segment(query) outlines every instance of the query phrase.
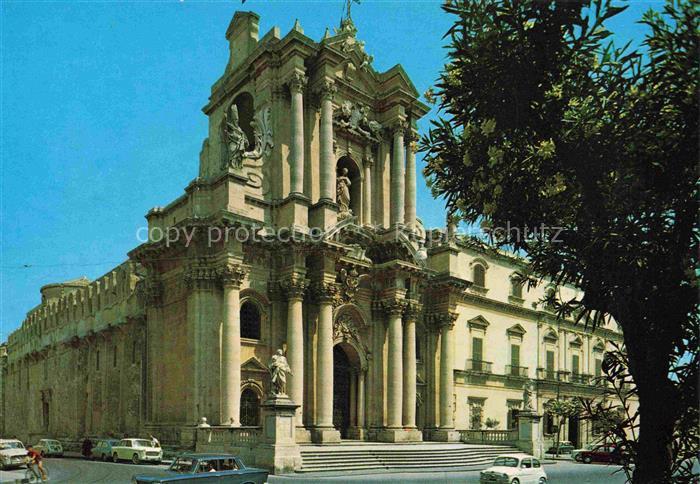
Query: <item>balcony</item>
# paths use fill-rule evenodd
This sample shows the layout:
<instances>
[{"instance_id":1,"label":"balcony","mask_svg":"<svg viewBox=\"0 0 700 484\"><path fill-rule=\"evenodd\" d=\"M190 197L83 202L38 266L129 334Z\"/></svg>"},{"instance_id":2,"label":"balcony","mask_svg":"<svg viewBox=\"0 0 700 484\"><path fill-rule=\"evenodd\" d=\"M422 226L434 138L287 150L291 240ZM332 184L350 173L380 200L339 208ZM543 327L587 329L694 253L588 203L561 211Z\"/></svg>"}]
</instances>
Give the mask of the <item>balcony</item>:
<instances>
[{"instance_id":1,"label":"balcony","mask_svg":"<svg viewBox=\"0 0 700 484\"><path fill-rule=\"evenodd\" d=\"M468 359L466 366L466 371L469 371L479 373L483 373L492 374L492 363L480 360Z\"/></svg>"},{"instance_id":2,"label":"balcony","mask_svg":"<svg viewBox=\"0 0 700 484\"><path fill-rule=\"evenodd\" d=\"M590 375L574 373L572 373L569 377L569 381L572 383L578 384L582 384L586 385L590 383L591 377Z\"/></svg>"},{"instance_id":3,"label":"balcony","mask_svg":"<svg viewBox=\"0 0 700 484\"><path fill-rule=\"evenodd\" d=\"M541 380L558 381L566 381L565 376L566 378L566 372L560 372L552 369L538 368L537 371L537 378Z\"/></svg>"},{"instance_id":4,"label":"balcony","mask_svg":"<svg viewBox=\"0 0 700 484\"><path fill-rule=\"evenodd\" d=\"M528 367L516 366L510 365L506 365L505 372L506 376L526 378L528 377Z\"/></svg>"}]
</instances>

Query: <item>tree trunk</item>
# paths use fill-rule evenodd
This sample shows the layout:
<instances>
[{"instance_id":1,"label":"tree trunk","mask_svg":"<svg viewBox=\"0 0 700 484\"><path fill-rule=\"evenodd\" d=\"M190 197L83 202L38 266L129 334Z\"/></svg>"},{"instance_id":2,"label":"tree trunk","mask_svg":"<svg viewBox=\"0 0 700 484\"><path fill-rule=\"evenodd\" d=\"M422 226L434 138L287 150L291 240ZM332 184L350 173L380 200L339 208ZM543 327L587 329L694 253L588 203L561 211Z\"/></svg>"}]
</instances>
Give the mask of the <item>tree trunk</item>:
<instances>
[{"instance_id":1,"label":"tree trunk","mask_svg":"<svg viewBox=\"0 0 700 484\"><path fill-rule=\"evenodd\" d=\"M636 328L630 331L625 328L630 325L623 325L630 369L638 390L640 422L634 473L632 483L637 484L658 484L671 482L671 469L673 460L672 451L673 432L678 413L676 389L669 379L669 363L670 343L666 342L661 334L650 331L640 331Z\"/></svg>"}]
</instances>

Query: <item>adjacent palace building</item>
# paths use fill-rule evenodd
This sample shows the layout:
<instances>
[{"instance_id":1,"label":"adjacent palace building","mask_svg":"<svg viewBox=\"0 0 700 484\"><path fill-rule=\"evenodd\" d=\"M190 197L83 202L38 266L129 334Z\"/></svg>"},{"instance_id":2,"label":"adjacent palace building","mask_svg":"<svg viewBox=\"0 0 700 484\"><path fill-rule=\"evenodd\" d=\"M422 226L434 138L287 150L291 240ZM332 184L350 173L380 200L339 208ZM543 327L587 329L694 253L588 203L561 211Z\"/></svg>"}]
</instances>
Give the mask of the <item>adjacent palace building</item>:
<instances>
[{"instance_id":1,"label":"adjacent palace building","mask_svg":"<svg viewBox=\"0 0 700 484\"><path fill-rule=\"evenodd\" d=\"M513 279L523 261L442 230L425 230L416 213L416 121L429 111L401 65L377 73L350 17L318 41L307 37L298 22L284 37L277 26L260 37L257 14L237 11L226 32L231 56L204 109L210 128L201 150L198 175L178 199L148 212L149 241L133 249L124 263L94 281L82 278L41 287L41 301L8 340L2 359L2 434L30 440L49 436L71 440L100 435L156 435L165 443L184 446L203 417L213 426L244 427L253 441L261 424L261 404L270 392L269 360L281 348L291 367L285 391L297 405L294 436L297 442L329 443L347 439L384 442L457 441L472 429L514 429L526 382L532 379L537 413L550 398L601 395L597 382L605 350L622 336L612 325L591 331L555 316L541 302L546 291L555 290L568 299L576 289L546 286L526 290ZM593 440L591 424L572 418L564 424L562 438L578 445ZM546 439L554 430L554 423L546 414L542 425Z\"/></svg>"}]
</instances>

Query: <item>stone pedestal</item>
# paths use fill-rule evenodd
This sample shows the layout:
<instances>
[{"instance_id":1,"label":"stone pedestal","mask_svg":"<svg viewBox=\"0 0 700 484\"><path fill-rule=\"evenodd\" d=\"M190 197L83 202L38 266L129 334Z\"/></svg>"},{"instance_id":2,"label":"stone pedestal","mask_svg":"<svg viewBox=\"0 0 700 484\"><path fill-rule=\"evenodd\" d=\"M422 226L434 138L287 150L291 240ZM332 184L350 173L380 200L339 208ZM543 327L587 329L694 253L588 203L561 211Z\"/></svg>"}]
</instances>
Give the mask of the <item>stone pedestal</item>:
<instances>
[{"instance_id":1,"label":"stone pedestal","mask_svg":"<svg viewBox=\"0 0 700 484\"><path fill-rule=\"evenodd\" d=\"M378 441L395 443L402 442L418 442L422 441L422 432L417 429L406 429L400 428L396 429L388 428L387 429L383 429L377 434Z\"/></svg>"},{"instance_id":2,"label":"stone pedestal","mask_svg":"<svg viewBox=\"0 0 700 484\"><path fill-rule=\"evenodd\" d=\"M261 404L263 420L263 433L262 442L258 447L256 459L256 465L270 469L272 473L276 474L293 472L301 467L301 460L300 449L296 442L296 432L295 413L299 406L293 402L285 395L277 395L269 398Z\"/></svg>"},{"instance_id":3,"label":"stone pedestal","mask_svg":"<svg viewBox=\"0 0 700 484\"><path fill-rule=\"evenodd\" d=\"M460 432L453 429L435 429L430 432L430 441L443 442L460 442Z\"/></svg>"},{"instance_id":4,"label":"stone pedestal","mask_svg":"<svg viewBox=\"0 0 700 484\"><path fill-rule=\"evenodd\" d=\"M309 222L309 226L319 228L326 230L336 225L337 221L338 205L334 202L330 200L326 200L322 199L317 203L311 206L308 213Z\"/></svg>"},{"instance_id":5,"label":"stone pedestal","mask_svg":"<svg viewBox=\"0 0 700 484\"><path fill-rule=\"evenodd\" d=\"M521 411L518 415L518 439L516 444L519 449L538 458L542 458L544 453L543 450L543 443L541 429L541 416L532 411Z\"/></svg>"},{"instance_id":6,"label":"stone pedestal","mask_svg":"<svg viewBox=\"0 0 700 484\"><path fill-rule=\"evenodd\" d=\"M311 438L314 443L324 444L328 444L339 443L341 439L339 431L332 427L319 427L311 430Z\"/></svg>"},{"instance_id":7,"label":"stone pedestal","mask_svg":"<svg viewBox=\"0 0 700 484\"><path fill-rule=\"evenodd\" d=\"M297 193L292 193L281 203L279 214L279 226L291 230L306 232L308 231L308 216L310 200L304 195Z\"/></svg>"}]
</instances>

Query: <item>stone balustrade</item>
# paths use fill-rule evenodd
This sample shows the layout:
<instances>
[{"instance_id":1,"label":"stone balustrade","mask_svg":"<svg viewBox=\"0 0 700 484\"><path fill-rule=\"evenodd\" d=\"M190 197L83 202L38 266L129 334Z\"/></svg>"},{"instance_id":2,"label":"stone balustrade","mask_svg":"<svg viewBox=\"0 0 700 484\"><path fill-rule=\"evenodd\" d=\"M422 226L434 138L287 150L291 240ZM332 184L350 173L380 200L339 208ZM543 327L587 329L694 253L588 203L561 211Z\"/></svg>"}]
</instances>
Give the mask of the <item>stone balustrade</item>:
<instances>
[{"instance_id":1,"label":"stone balustrade","mask_svg":"<svg viewBox=\"0 0 700 484\"><path fill-rule=\"evenodd\" d=\"M518 429L512 429L510 430L460 430L460 441L467 443L515 443L518 439Z\"/></svg>"},{"instance_id":2,"label":"stone balustrade","mask_svg":"<svg viewBox=\"0 0 700 484\"><path fill-rule=\"evenodd\" d=\"M261 441L261 427L241 427L219 426L214 426L206 428L197 428L197 445L214 445L220 448L225 448L231 446L254 446Z\"/></svg>"}]
</instances>

